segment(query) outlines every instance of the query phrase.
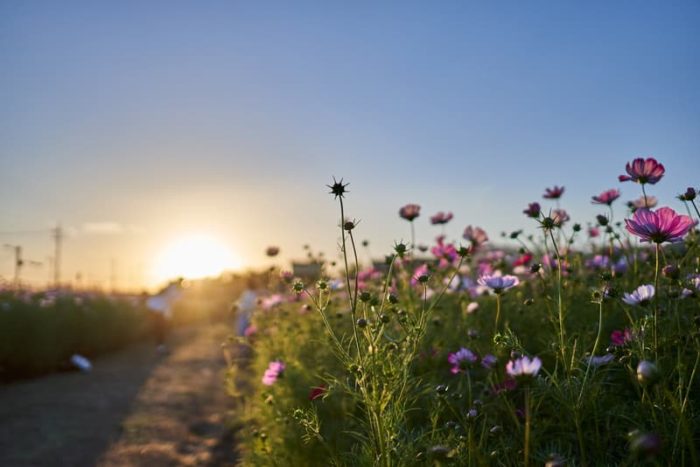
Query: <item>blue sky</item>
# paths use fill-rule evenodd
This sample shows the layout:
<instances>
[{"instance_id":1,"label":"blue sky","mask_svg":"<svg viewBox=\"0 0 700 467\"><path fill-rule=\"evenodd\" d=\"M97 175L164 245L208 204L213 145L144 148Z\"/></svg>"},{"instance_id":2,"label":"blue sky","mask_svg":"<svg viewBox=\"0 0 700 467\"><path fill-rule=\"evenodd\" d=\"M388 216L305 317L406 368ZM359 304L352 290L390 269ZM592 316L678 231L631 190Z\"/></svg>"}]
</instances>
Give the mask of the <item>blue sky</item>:
<instances>
[{"instance_id":1,"label":"blue sky","mask_svg":"<svg viewBox=\"0 0 700 467\"><path fill-rule=\"evenodd\" d=\"M590 205L590 196L610 187L621 188L624 200L638 196L638 186L616 182L628 159L652 154L666 165L667 175L652 191L663 203L681 209L672 196L700 183L700 2L231 2L45 2L4 1L0 6L0 232L44 228L60 221L72 234L66 242L65 274L81 271L98 282L107 278L110 258L117 257L124 276L136 282L156 251L170 238L192 231L209 232L225 240L246 264L261 265L266 244L280 244L284 260L302 256L301 244L309 243L331 255L337 243L335 206L325 187L333 175L350 181L349 214L362 220L358 234L371 240L377 255L408 231L395 212L406 202L420 203L424 211L417 230L426 242L436 234L426 218L439 209L456 213L447 233L457 238L466 224L483 225L492 235L529 225L520 213L529 201L539 200L544 187L562 183L568 188L562 203L582 224L600 210ZM52 252L48 236L2 236L3 243L23 243L28 255L42 260ZM0 252L0 276L12 272L8 249ZM47 272L27 270L27 277L44 278ZM90 229L96 224L115 228Z\"/></svg>"}]
</instances>

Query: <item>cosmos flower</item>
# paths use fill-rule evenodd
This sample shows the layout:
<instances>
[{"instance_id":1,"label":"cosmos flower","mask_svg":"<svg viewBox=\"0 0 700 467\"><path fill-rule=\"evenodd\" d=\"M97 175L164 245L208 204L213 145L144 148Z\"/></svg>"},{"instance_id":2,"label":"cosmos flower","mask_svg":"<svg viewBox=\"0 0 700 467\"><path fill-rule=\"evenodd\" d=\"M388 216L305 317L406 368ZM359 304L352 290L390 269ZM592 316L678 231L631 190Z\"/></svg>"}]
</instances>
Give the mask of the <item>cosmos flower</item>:
<instances>
[{"instance_id":1,"label":"cosmos flower","mask_svg":"<svg viewBox=\"0 0 700 467\"><path fill-rule=\"evenodd\" d=\"M600 235L600 231L599 228L595 227L589 227L588 232L589 237L592 238L596 238Z\"/></svg>"},{"instance_id":2,"label":"cosmos flower","mask_svg":"<svg viewBox=\"0 0 700 467\"><path fill-rule=\"evenodd\" d=\"M623 330L613 330L610 336L611 346L622 346L632 341L634 337L630 328L626 328Z\"/></svg>"},{"instance_id":3,"label":"cosmos flower","mask_svg":"<svg viewBox=\"0 0 700 467\"><path fill-rule=\"evenodd\" d=\"M565 190L564 186L560 187L555 185L553 188L547 188L545 189L545 193L543 194L543 198L548 199L560 199L563 194Z\"/></svg>"},{"instance_id":4,"label":"cosmos flower","mask_svg":"<svg viewBox=\"0 0 700 467\"><path fill-rule=\"evenodd\" d=\"M536 376L540 369L542 362L538 357L530 358L526 356L522 356L522 357L509 361L506 366L506 371L509 376L516 378L526 376Z\"/></svg>"},{"instance_id":5,"label":"cosmos flower","mask_svg":"<svg viewBox=\"0 0 700 467\"><path fill-rule=\"evenodd\" d=\"M399 213L400 217L401 217L411 222L420 215L420 206L416 204L407 204L400 209Z\"/></svg>"},{"instance_id":6,"label":"cosmos flower","mask_svg":"<svg viewBox=\"0 0 700 467\"><path fill-rule=\"evenodd\" d=\"M323 397L327 392L327 389L325 385L319 385L321 386L313 387L311 390L308 397L309 401L313 401Z\"/></svg>"},{"instance_id":7,"label":"cosmos flower","mask_svg":"<svg viewBox=\"0 0 700 467\"><path fill-rule=\"evenodd\" d=\"M665 172L664 166L656 161L656 159L650 157L646 159L640 158L636 158L630 163L626 163L626 171L628 175L620 175L618 178L620 182L631 181L642 184L655 184L662 178Z\"/></svg>"},{"instance_id":8,"label":"cosmos flower","mask_svg":"<svg viewBox=\"0 0 700 467\"><path fill-rule=\"evenodd\" d=\"M672 208L664 207L654 211L643 209L638 209L634 214L632 219L625 219L626 229L631 233L641 238L641 242L651 242L658 243L669 242L673 243L682 241L683 237L697 224L689 216L677 214Z\"/></svg>"},{"instance_id":9,"label":"cosmos flower","mask_svg":"<svg viewBox=\"0 0 700 467\"><path fill-rule=\"evenodd\" d=\"M594 204L602 204L610 206L614 201L620 197L620 191L616 189L611 189L603 192L596 196L591 197Z\"/></svg>"},{"instance_id":10,"label":"cosmos flower","mask_svg":"<svg viewBox=\"0 0 700 467\"><path fill-rule=\"evenodd\" d=\"M565 223L571 219L568 214L565 210L561 209L554 209L551 216L553 220L556 227L561 227Z\"/></svg>"},{"instance_id":11,"label":"cosmos flower","mask_svg":"<svg viewBox=\"0 0 700 467\"><path fill-rule=\"evenodd\" d=\"M629 305L634 306L641 305L645 305L653 299L655 295L655 289L654 285L647 284L639 286L636 290L631 293L625 293L622 300Z\"/></svg>"},{"instance_id":12,"label":"cosmos flower","mask_svg":"<svg viewBox=\"0 0 700 467\"><path fill-rule=\"evenodd\" d=\"M470 350L465 348L460 348L457 352L448 354L448 361L452 366L450 371L454 374L462 372L469 366L467 365L474 363L478 361L478 356Z\"/></svg>"},{"instance_id":13,"label":"cosmos flower","mask_svg":"<svg viewBox=\"0 0 700 467\"><path fill-rule=\"evenodd\" d=\"M453 218L453 214L450 212L445 213L443 212L439 212L434 215L430 217L431 224L436 225L442 225L448 223Z\"/></svg>"},{"instance_id":14,"label":"cosmos flower","mask_svg":"<svg viewBox=\"0 0 700 467\"><path fill-rule=\"evenodd\" d=\"M634 212L638 209L646 208L650 209L656 207L658 201L656 197L648 195L645 200L644 195L635 200L628 203L628 207Z\"/></svg>"},{"instance_id":15,"label":"cosmos flower","mask_svg":"<svg viewBox=\"0 0 700 467\"><path fill-rule=\"evenodd\" d=\"M481 285L487 287L492 290L497 294L499 294L519 284L519 280L517 277L509 275L504 276L494 275L484 275L479 278L477 282Z\"/></svg>"},{"instance_id":16,"label":"cosmos flower","mask_svg":"<svg viewBox=\"0 0 700 467\"><path fill-rule=\"evenodd\" d=\"M469 241L474 249L475 249L484 243L488 241L488 236L482 228L469 225L465 229L463 234L463 238Z\"/></svg>"},{"instance_id":17,"label":"cosmos flower","mask_svg":"<svg viewBox=\"0 0 700 467\"><path fill-rule=\"evenodd\" d=\"M277 360L269 363L268 367L265 371L262 381L263 385L272 386L283 373L285 369L285 364L281 361Z\"/></svg>"},{"instance_id":18,"label":"cosmos flower","mask_svg":"<svg viewBox=\"0 0 700 467\"><path fill-rule=\"evenodd\" d=\"M541 207L539 203L535 202L528 204L528 208L523 211L523 213L530 217L534 218L538 218L541 212Z\"/></svg>"},{"instance_id":19,"label":"cosmos flower","mask_svg":"<svg viewBox=\"0 0 700 467\"><path fill-rule=\"evenodd\" d=\"M601 356L590 356L585 359L588 364L594 367L598 367L609 363L613 361L615 357L612 353L608 353Z\"/></svg>"},{"instance_id":20,"label":"cosmos flower","mask_svg":"<svg viewBox=\"0 0 700 467\"><path fill-rule=\"evenodd\" d=\"M678 195L677 198L682 201L692 201L697 197L697 193L696 189L692 187L688 187L685 193Z\"/></svg>"}]
</instances>

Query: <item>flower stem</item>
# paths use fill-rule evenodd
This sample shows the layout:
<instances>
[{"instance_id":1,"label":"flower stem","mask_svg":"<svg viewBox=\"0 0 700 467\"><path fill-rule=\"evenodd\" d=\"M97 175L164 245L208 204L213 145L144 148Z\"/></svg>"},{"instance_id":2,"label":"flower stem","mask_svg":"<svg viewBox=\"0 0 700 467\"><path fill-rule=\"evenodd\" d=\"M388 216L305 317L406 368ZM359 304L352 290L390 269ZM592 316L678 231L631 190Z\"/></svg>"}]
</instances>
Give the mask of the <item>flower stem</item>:
<instances>
[{"instance_id":1,"label":"flower stem","mask_svg":"<svg viewBox=\"0 0 700 467\"><path fill-rule=\"evenodd\" d=\"M497 334L499 330L499 323L500 317L501 303L500 294L496 294L496 310L495 325L495 329L494 334Z\"/></svg>"},{"instance_id":2,"label":"flower stem","mask_svg":"<svg viewBox=\"0 0 700 467\"><path fill-rule=\"evenodd\" d=\"M562 356L562 362L565 368L567 368L565 345L564 344L564 325L563 314L562 291L562 263L559 250L551 229L549 231L557 259L558 273L557 281L558 293L558 313L560 337L560 349Z\"/></svg>"},{"instance_id":3,"label":"flower stem","mask_svg":"<svg viewBox=\"0 0 700 467\"><path fill-rule=\"evenodd\" d=\"M643 193L644 201L646 210L647 209L649 208L648 203L648 199L645 190L644 183L641 184L641 185Z\"/></svg>"},{"instance_id":4,"label":"flower stem","mask_svg":"<svg viewBox=\"0 0 700 467\"><path fill-rule=\"evenodd\" d=\"M654 345L655 359L658 360L658 337L657 339L658 331L658 319L659 297L658 283L659 269L659 259L660 243L656 243L655 256L655 268L654 303L654 327L653 331Z\"/></svg>"},{"instance_id":5,"label":"flower stem","mask_svg":"<svg viewBox=\"0 0 700 467\"><path fill-rule=\"evenodd\" d=\"M530 451L530 429L531 423L530 398L530 394L529 387L525 387L525 422L524 445L524 466L527 467L529 466Z\"/></svg>"},{"instance_id":6,"label":"flower stem","mask_svg":"<svg viewBox=\"0 0 700 467\"><path fill-rule=\"evenodd\" d=\"M344 207L342 197L339 197L341 216L340 227L341 231L342 247L348 296L350 303L353 335L356 347L358 357L361 361L361 353L357 331L356 320L356 303L357 295L353 296L351 290L350 275L348 263L348 258L346 244L346 239L344 227L345 220L344 211Z\"/></svg>"}]
</instances>

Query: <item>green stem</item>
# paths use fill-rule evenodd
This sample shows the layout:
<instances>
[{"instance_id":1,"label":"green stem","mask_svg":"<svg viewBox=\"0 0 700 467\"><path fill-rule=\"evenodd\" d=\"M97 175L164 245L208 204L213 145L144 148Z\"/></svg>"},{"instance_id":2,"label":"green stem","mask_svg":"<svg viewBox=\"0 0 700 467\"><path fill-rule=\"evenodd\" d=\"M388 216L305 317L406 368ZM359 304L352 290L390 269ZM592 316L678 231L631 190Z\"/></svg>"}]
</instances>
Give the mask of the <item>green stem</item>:
<instances>
[{"instance_id":1,"label":"green stem","mask_svg":"<svg viewBox=\"0 0 700 467\"><path fill-rule=\"evenodd\" d=\"M524 466L527 467L529 466L530 451L530 428L531 424L530 401L530 396L529 389L527 386L525 389L525 423L524 446Z\"/></svg>"},{"instance_id":2,"label":"green stem","mask_svg":"<svg viewBox=\"0 0 700 467\"><path fill-rule=\"evenodd\" d=\"M496 293L496 310L495 325L495 329L494 334L497 334L499 330L499 324L501 305L500 294Z\"/></svg>"},{"instance_id":3,"label":"green stem","mask_svg":"<svg viewBox=\"0 0 700 467\"><path fill-rule=\"evenodd\" d=\"M653 331L655 358L658 362L658 319L659 297L658 279L659 273L659 256L660 244L656 242L655 257L655 275L654 306Z\"/></svg>"},{"instance_id":4,"label":"green stem","mask_svg":"<svg viewBox=\"0 0 700 467\"><path fill-rule=\"evenodd\" d=\"M554 238L551 228L549 231L557 259L558 273L557 281L558 297L558 311L560 342L560 349L562 356L562 362L565 368L567 368L566 353L564 342L564 324L563 313L562 290L562 263L558 247Z\"/></svg>"}]
</instances>

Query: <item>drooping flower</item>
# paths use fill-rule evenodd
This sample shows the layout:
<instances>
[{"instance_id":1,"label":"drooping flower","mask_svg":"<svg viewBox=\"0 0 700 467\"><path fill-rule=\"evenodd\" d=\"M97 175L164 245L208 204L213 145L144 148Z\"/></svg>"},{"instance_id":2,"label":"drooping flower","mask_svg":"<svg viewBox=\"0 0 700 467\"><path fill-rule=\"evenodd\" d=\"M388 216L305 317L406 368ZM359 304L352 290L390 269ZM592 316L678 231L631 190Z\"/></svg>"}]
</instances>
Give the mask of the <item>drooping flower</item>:
<instances>
[{"instance_id":1,"label":"drooping flower","mask_svg":"<svg viewBox=\"0 0 700 467\"><path fill-rule=\"evenodd\" d=\"M467 240L471 243L473 251L479 247L479 246L488 241L488 236L482 228L469 225L465 229L463 234L463 238Z\"/></svg>"},{"instance_id":2,"label":"drooping flower","mask_svg":"<svg viewBox=\"0 0 700 467\"><path fill-rule=\"evenodd\" d=\"M560 199L563 194L565 190L566 189L562 186L560 187L555 185L553 188L547 188L545 189L545 193L543 194L543 198L548 199Z\"/></svg>"},{"instance_id":3,"label":"drooping flower","mask_svg":"<svg viewBox=\"0 0 700 467\"><path fill-rule=\"evenodd\" d=\"M431 224L436 225L442 225L448 223L453 218L453 214L451 212L447 212L447 213L441 211L430 217Z\"/></svg>"},{"instance_id":4,"label":"drooping flower","mask_svg":"<svg viewBox=\"0 0 700 467\"><path fill-rule=\"evenodd\" d=\"M265 371L262 381L263 385L272 386L283 373L285 369L285 364L281 361L277 360L269 363L268 367Z\"/></svg>"},{"instance_id":5,"label":"drooping flower","mask_svg":"<svg viewBox=\"0 0 700 467\"><path fill-rule=\"evenodd\" d=\"M641 305L645 305L653 299L655 295L655 289L654 285L647 284L639 286L636 290L631 293L625 293L622 300L629 305L634 306Z\"/></svg>"},{"instance_id":6,"label":"drooping flower","mask_svg":"<svg viewBox=\"0 0 700 467\"><path fill-rule=\"evenodd\" d=\"M667 207L663 207L655 211L644 209L638 209L634 214L632 219L625 219L626 229L631 233L641 238L641 242L651 242L658 243L669 242L673 243L682 241L684 236L697 224L689 216L678 214L672 209Z\"/></svg>"},{"instance_id":7,"label":"drooping flower","mask_svg":"<svg viewBox=\"0 0 700 467\"><path fill-rule=\"evenodd\" d=\"M620 175L618 178L620 182L631 181L642 184L655 184L662 178L665 172L664 166L651 157L645 159L641 158L637 158L626 164L626 171L628 175Z\"/></svg>"},{"instance_id":8,"label":"drooping flower","mask_svg":"<svg viewBox=\"0 0 700 467\"><path fill-rule=\"evenodd\" d=\"M542 364L541 360L537 357L530 358L526 356L522 356L522 357L509 361L506 366L506 370L507 374L514 378L523 377L529 377L536 376L540 369Z\"/></svg>"},{"instance_id":9,"label":"drooping flower","mask_svg":"<svg viewBox=\"0 0 700 467\"><path fill-rule=\"evenodd\" d=\"M616 189L611 189L603 192L596 196L591 197L594 204L602 204L610 206L614 201L620 197L620 191Z\"/></svg>"},{"instance_id":10,"label":"drooping flower","mask_svg":"<svg viewBox=\"0 0 700 467\"><path fill-rule=\"evenodd\" d=\"M408 204L399 209L399 216L411 222L420 215L420 211L421 207L416 204Z\"/></svg>"},{"instance_id":11,"label":"drooping flower","mask_svg":"<svg viewBox=\"0 0 700 467\"><path fill-rule=\"evenodd\" d=\"M493 293L499 294L519 284L519 280L517 277L509 275L504 276L496 275L484 275L479 278L477 282L481 285L487 287L495 292Z\"/></svg>"},{"instance_id":12,"label":"drooping flower","mask_svg":"<svg viewBox=\"0 0 700 467\"><path fill-rule=\"evenodd\" d=\"M460 373L465 371L469 365L478 361L478 356L470 350L465 348L460 348L457 352L448 354L448 361L452 366L450 371L454 374Z\"/></svg>"},{"instance_id":13,"label":"drooping flower","mask_svg":"<svg viewBox=\"0 0 700 467\"><path fill-rule=\"evenodd\" d=\"M535 202L528 204L528 208L523 211L523 213L532 218L538 218L541 212L541 207L539 203Z\"/></svg>"}]
</instances>

